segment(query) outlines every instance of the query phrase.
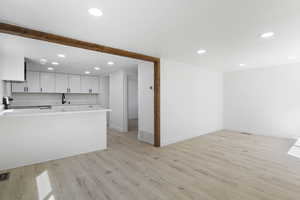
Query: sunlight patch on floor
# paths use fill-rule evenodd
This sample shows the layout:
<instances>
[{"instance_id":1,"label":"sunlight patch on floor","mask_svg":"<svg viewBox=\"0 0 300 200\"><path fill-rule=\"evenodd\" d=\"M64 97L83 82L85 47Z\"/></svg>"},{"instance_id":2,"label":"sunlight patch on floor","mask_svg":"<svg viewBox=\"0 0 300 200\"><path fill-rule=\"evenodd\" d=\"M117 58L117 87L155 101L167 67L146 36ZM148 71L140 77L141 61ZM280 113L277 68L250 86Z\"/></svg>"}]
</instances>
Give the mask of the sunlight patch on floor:
<instances>
[{"instance_id":1,"label":"sunlight patch on floor","mask_svg":"<svg viewBox=\"0 0 300 200\"><path fill-rule=\"evenodd\" d=\"M38 191L39 200L55 200L55 198L52 194L51 196L52 190L52 189L48 173L48 171L45 171L40 174L40 175L36 177L36 180Z\"/></svg>"},{"instance_id":2,"label":"sunlight patch on floor","mask_svg":"<svg viewBox=\"0 0 300 200\"><path fill-rule=\"evenodd\" d=\"M300 137L290 149L289 148L288 155L289 155L299 158L300 158Z\"/></svg>"}]
</instances>

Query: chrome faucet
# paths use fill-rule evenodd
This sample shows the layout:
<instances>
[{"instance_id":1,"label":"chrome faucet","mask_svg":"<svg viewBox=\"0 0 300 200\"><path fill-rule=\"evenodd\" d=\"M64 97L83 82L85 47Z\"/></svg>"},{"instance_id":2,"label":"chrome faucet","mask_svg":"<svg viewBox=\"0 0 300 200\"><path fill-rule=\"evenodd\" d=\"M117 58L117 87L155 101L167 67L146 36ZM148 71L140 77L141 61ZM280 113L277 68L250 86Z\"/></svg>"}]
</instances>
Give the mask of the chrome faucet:
<instances>
[{"instance_id":1,"label":"chrome faucet","mask_svg":"<svg viewBox=\"0 0 300 200\"><path fill-rule=\"evenodd\" d=\"M10 102L14 99L13 98L6 96L4 98L3 96L2 102L4 106L4 109L9 109Z\"/></svg>"},{"instance_id":2,"label":"chrome faucet","mask_svg":"<svg viewBox=\"0 0 300 200\"><path fill-rule=\"evenodd\" d=\"M62 95L62 104L65 104L67 102L66 99L64 92Z\"/></svg>"}]
</instances>

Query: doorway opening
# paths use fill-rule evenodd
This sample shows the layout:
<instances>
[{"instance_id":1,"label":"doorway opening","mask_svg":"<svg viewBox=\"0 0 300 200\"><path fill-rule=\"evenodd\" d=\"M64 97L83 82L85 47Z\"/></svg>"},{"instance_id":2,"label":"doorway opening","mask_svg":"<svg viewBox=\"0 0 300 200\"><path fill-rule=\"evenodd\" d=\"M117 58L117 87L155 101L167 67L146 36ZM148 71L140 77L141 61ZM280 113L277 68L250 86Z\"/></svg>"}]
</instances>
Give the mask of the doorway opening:
<instances>
[{"instance_id":1,"label":"doorway opening","mask_svg":"<svg viewBox=\"0 0 300 200\"><path fill-rule=\"evenodd\" d=\"M154 145L154 80L153 76L154 72L154 68L153 63L141 61L135 65L117 70L110 73L106 76L104 84L108 91L104 96L108 96L107 104L107 108L111 109L108 119L109 123L108 127L112 130L120 133L127 134L137 140Z\"/></svg>"},{"instance_id":2,"label":"doorway opening","mask_svg":"<svg viewBox=\"0 0 300 200\"><path fill-rule=\"evenodd\" d=\"M153 77L154 82L153 86L154 92L154 99L153 97L154 104L153 109L154 121L153 126L154 124L154 146L160 147L160 59L158 58L141 54L124 50L87 42L74 39L62 36L35 30L13 25L12 24L0 23L0 32L9 34L16 35L23 37L28 38L50 42L59 44L67 46L75 47L94 51L99 52L136 59L142 60L147 62L151 62L154 66L154 70Z\"/></svg>"}]
</instances>

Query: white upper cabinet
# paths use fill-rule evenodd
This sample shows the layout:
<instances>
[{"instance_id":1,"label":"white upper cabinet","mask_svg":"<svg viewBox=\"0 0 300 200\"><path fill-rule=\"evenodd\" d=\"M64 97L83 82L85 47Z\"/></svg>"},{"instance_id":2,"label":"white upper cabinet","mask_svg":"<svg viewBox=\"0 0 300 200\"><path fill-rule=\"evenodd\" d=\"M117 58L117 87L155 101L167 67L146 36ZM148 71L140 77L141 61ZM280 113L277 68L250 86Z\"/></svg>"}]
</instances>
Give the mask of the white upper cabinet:
<instances>
[{"instance_id":1,"label":"white upper cabinet","mask_svg":"<svg viewBox=\"0 0 300 200\"><path fill-rule=\"evenodd\" d=\"M25 82L13 82L12 85L12 92L14 93L18 93L27 92L27 83Z\"/></svg>"},{"instance_id":2,"label":"white upper cabinet","mask_svg":"<svg viewBox=\"0 0 300 200\"><path fill-rule=\"evenodd\" d=\"M5 52L7 51L1 51L0 68L0 80L17 81L24 81L24 57L23 53L19 53L19 51L11 51ZM1 48L3 45L5 45L1 43ZM20 91L19 88L18 91Z\"/></svg>"},{"instance_id":3,"label":"white upper cabinet","mask_svg":"<svg viewBox=\"0 0 300 200\"><path fill-rule=\"evenodd\" d=\"M12 92L18 93L22 92L36 93L40 92L40 74L39 72L27 71L26 76L26 81L24 82L13 82L12 85Z\"/></svg>"},{"instance_id":4,"label":"white upper cabinet","mask_svg":"<svg viewBox=\"0 0 300 200\"><path fill-rule=\"evenodd\" d=\"M92 76L81 76L81 92L84 93L92 93L96 94L99 93L99 81L98 77Z\"/></svg>"},{"instance_id":5,"label":"white upper cabinet","mask_svg":"<svg viewBox=\"0 0 300 200\"><path fill-rule=\"evenodd\" d=\"M95 93L95 94L99 93L99 81L98 77L91 77L91 91L92 89L91 93Z\"/></svg>"},{"instance_id":6,"label":"white upper cabinet","mask_svg":"<svg viewBox=\"0 0 300 200\"><path fill-rule=\"evenodd\" d=\"M100 82L98 77L94 76L86 76L66 74L58 73L36 72L31 71L27 71L27 76L25 82L13 82L12 87L12 92L15 93L77 93L94 94L98 94L100 91L100 85L99 87Z\"/></svg>"},{"instance_id":7,"label":"white upper cabinet","mask_svg":"<svg viewBox=\"0 0 300 200\"><path fill-rule=\"evenodd\" d=\"M88 76L81 76L81 93L90 93L91 85L90 80Z\"/></svg>"},{"instance_id":8,"label":"white upper cabinet","mask_svg":"<svg viewBox=\"0 0 300 200\"><path fill-rule=\"evenodd\" d=\"M66 74L57 74L59 73L55 74L55 83L56 93L65 93L69 92L69 86L68 75Z\"/></svg>"},{"instance_id":9,"label":"white upper cabinet","mask_svg":"<svg viewBox=\"0 0 300 200\"><path fill-rule=\"evenodd\" d=\"M56 93L80 93L80 84L81 78L80 80L80 75L73 75L61 74L57 74L55 75L56 87Z\"/></svg>"},{"instance_id":10,"label":"white upper cabinet","mask_svg":"<svg viewBox=\"0 0 300 200\"><path fill-rule=\"evenodd\" d=\"M81 91L81 80L80 75L70 75L68 76L69 80L68 78L69 84L68 82L69 88L69 93L80 93Z\"/></svg>"},{"instance_id":11,"label":"white upper cabinet","mask_svg":"<svg viewBox=\"0 0 300 200\"><path fill-rule=\"evenodd\" d=\"M27 88L28 92L32 93L36 93L40 92L40 74L39 72L27 71L26 77L27 81L26 80L27 84Z\"/></svg>"},{"instance_id":12,"label":"white upper cabinet","mask_svg":"<svg viewBox=\"0 0 300 200\"><path fill-rule=\"evenodd\" d=\"M41 72L40 75L40 84L41 92L46 93L55 93L55 73L49 73Z\"/></svg>"}]
</instances>

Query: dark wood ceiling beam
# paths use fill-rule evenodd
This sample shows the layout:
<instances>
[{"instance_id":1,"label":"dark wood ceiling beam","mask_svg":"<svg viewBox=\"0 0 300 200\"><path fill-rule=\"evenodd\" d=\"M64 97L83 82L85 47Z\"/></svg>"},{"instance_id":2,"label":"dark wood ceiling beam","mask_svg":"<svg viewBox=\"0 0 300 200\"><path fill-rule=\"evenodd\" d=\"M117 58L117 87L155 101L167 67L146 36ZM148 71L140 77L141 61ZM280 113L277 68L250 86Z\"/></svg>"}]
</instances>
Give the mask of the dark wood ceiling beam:
<instances>
[{"instance_id":1,"label":"dark wood ceiling beam","mask_svg":"<svg viewBox=\"0 0 300 200\"><path fill-rule=\"evenodd\" d=\"M44 32L30 29L14 25L4 23L0 23L0 32L19 36L29 38L45 41L64 45L81 48L100 52L105 53L132 58L147 61L154 62L158 62L159 58L154 57L141 54L124 50L110 47L93 43L83 41L66 37L49 33Z\"/></svg>"}]
</instances>

